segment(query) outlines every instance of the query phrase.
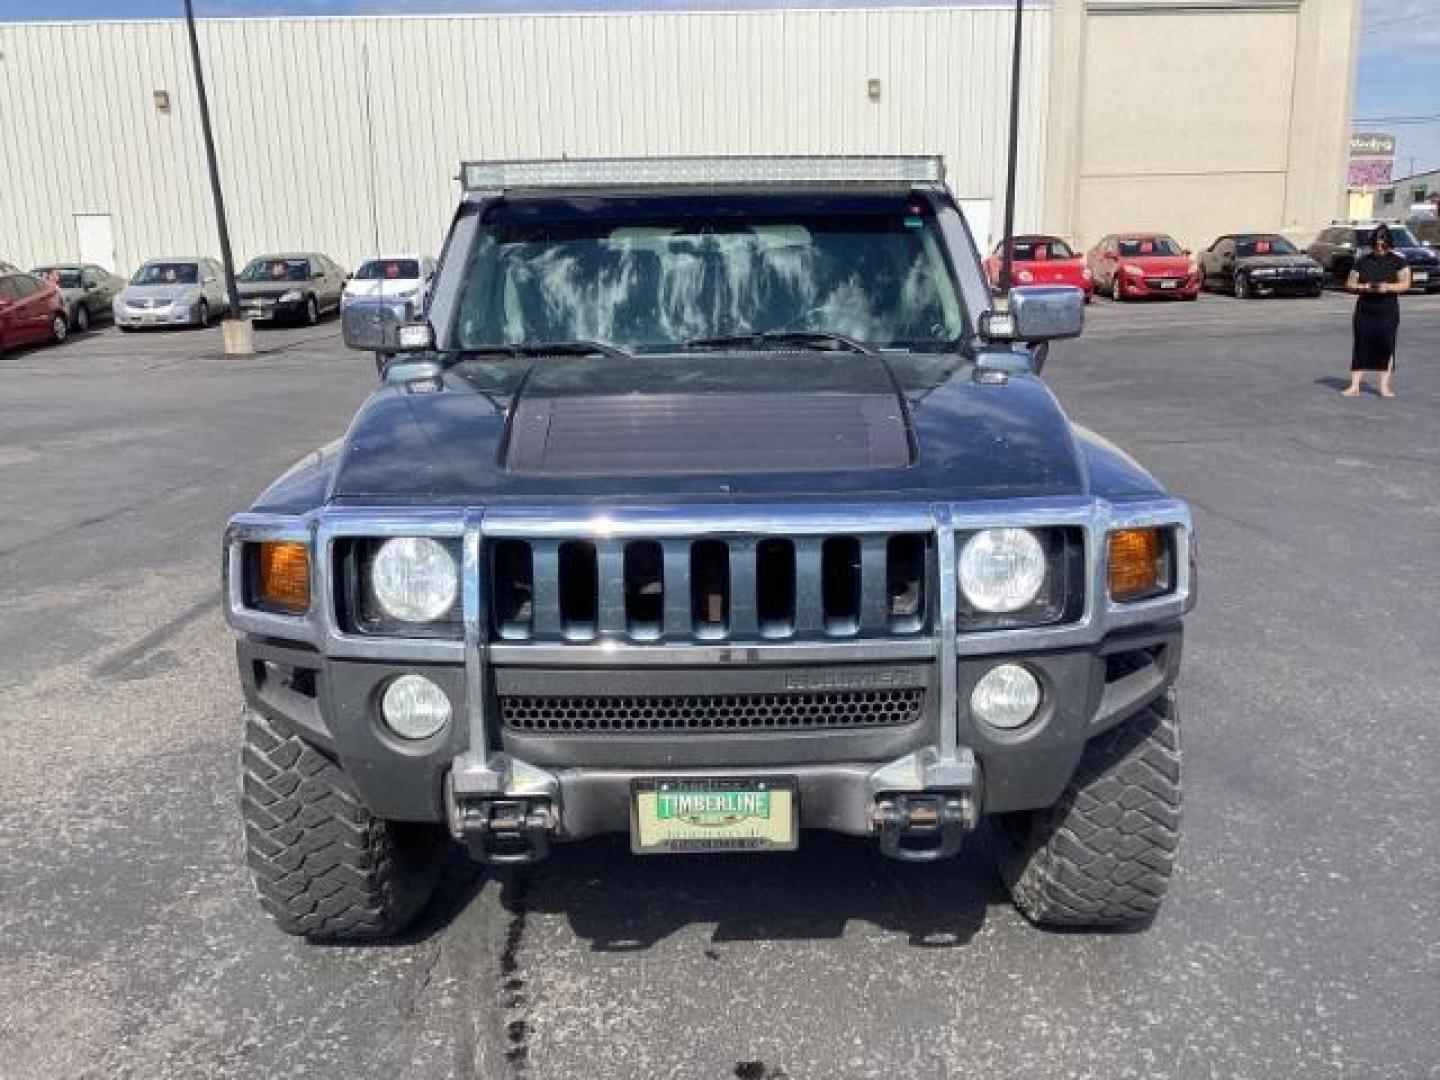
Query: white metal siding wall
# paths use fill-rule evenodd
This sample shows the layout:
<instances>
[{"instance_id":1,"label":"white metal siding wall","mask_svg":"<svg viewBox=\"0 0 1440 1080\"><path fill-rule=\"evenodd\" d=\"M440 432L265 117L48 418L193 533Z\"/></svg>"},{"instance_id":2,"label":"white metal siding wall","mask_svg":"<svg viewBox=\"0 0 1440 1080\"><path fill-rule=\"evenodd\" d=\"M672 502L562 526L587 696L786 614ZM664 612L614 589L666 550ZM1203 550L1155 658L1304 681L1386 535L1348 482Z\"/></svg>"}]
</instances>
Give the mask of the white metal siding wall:
<instances>
[{"instance_id":1,"label":"white metal siding wall","mask_svg":"<svg viewBox=\"0 0 1440 1080\"><path fill-rule=\"evenodd\" d=\"M373 249L436 249L456 202L455 168L462 158L690 153L942 152L959 196L1002 199L1011 18L1007 9L933 9L339 19L256 19L203 21L200 30L237 260L267 249L316 248L351 264ZM112 213L122 272L148 256L217 251L183 24L173 21L0 25L0 257L25 264L75 255L74 213ZM1044 147L1049 15L1043 8L1028 15L1017 215L1022 226L1038 220ZM162 88L171 96L170 112L157 111L151 93ZM870 78L882 80L878 104L866 96ZM374 153L365 124L367 72Z\"/></svg>"}]
</instances>

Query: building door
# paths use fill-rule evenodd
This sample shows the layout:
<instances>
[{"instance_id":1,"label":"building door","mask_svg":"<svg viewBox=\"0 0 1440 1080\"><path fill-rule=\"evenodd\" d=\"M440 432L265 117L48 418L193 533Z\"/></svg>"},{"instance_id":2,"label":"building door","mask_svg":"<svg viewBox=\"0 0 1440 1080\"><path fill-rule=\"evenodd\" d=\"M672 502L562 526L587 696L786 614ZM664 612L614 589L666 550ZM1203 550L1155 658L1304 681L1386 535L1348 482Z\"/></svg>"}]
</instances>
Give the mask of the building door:
<instances>
[{"instance_id":1,"label":"building door","mask_svg":"<svg viewBox=\"0 0 1440 1080\"><path fill-rule=\"evenodd\" d=\"M962 197L957 200L971 232L973 240L982 258L989 253L992 242L992 200L988 198L966 198Z\"/></svg>"},{"instance_id":2,"label":"building door","mask_svg":"<svg viewBox=\"0 0 1440 1080\"><path fill-rule=\"evenodd\" d=\"M112 218L111 214L74 214L79 262L98 265L113 273L117 264Z\"/></svg>"}]
</instances>

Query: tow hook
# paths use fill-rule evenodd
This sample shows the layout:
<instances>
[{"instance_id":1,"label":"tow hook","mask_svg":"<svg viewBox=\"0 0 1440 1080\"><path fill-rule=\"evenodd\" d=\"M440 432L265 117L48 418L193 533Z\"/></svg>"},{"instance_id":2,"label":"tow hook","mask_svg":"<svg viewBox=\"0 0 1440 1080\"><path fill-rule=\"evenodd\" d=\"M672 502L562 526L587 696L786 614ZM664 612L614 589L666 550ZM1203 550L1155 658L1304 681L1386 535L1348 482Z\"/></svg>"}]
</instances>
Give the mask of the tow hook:
<instances>
[{"instance_id":1,"label":"tow hook","mask_svg":"<svg viewBox=\"0 0 1440 1080\"><path fill-rule=\"evenodd\" d=\"M493 865L516 865L537 863L549 855L550 834L555 826L555 817L548 799L495 798L491 799L467 799L457 802L455 822L471 856L481 863Z\"/></svg>"},{"instance_id":2,"label":"tow hook","mask_svg":"<svg viewBox=\"0 0 1440 1080\"><path fill-rule=\"evenodd\" d=\"M890 794L880 796L872 810L871 817L878 830L881 850L887 856L898 860L915 862L934 861L953 856L960 849L965 833L976 826L976 817L973 796L965 791L953 792Z\"/></svg>"}]
</instances>

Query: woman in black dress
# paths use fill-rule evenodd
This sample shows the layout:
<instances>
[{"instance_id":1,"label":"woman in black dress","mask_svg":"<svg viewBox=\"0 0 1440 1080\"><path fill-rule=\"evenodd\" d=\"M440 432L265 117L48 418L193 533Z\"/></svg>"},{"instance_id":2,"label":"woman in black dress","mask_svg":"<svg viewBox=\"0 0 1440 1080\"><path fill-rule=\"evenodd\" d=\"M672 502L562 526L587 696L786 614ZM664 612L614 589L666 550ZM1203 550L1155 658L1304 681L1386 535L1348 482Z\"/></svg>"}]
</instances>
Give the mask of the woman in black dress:
<instances>
[{"instance_id":1,"label":"woman in black dress","mask_svg":"<svg viewBox=\"0 0 1440 1080\"><path fill-rule=\"evenodd\" d=\"M1394 251L1392 238L1388 227L1381 223L1374 231L1370 250L1357 259L1347 282L1347 289L1358 294L1353 321L1354 338L1350 384L1342 394L1353 397L1359 394L1365 371L1380 372L1380 395L1393 398L1392 382L1399 317L1398 295L1407 291L1411 285L1410 271L1404 258Z\"/></svg>"}]
</instances>

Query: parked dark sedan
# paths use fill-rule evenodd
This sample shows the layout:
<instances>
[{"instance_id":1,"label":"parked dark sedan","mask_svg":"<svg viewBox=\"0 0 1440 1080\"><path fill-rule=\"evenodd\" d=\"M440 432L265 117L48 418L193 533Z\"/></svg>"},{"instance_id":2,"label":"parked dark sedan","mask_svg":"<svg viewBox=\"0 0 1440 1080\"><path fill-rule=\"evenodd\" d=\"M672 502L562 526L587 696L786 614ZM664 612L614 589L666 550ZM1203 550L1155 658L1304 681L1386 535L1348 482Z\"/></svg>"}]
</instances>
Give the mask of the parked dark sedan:
<instances>
[{"instance_id":1,"label":"parked dark sedan","mask_svg":"<svg viewBox=\"0 0 1440 1080\"><path fill-rule=\"evenodd\" d=\"M271 322L275 321L298 322L313 325L325 314L339 311L347 273L326 255L313 252L298 253L264 255L251 260L238 277L238 287L242 311L254 321Z\"/></svg>"},{"instance_id":2,"label":"parked dark sedan","mask_svg":"<svg viewBox=\"0 0 1440 1080\"><path fill-rule=\"evenodd\" d=\"M114 298L125 288L126 280L97 265L89 264L57 264L36 268L31 272L36 276L54 281L61 291L72 331L81 332L88 330L92 323L112 319Z\"/></svg>"},{"instance_id":3,"label":"parked dark sedan","mask_svg":"<svg viewBox=\"0 0 1440 1080\"><path fill-rule=\"evenodd\" d=\"M1369 250L1377 221L1366 221L1333 225L1321 231L1307 251L1323 267L1325 283L1338 288L1344 286L1357 257ZM1405 259L1411 270L1412 292L1440 292L1440 255L1427 246L1404 225L1391 222L1389 226L1396 252Z\"/></svg>"},{"instance_id":4,"label":"parked dark sedan","mask_svg":"<svg viewBox=\"0 0 1440 1080\"><path fill-rule=\"evenodd\" d=\"M1272 295L1302 295L1316 297L1322 293L1322 269L1316 261L1300 251L1284 236L1274 233L1236 233L1218 237L1199 257L1202 289L1228 291L1238 298Z\"/></svg>"}]
</instances>

